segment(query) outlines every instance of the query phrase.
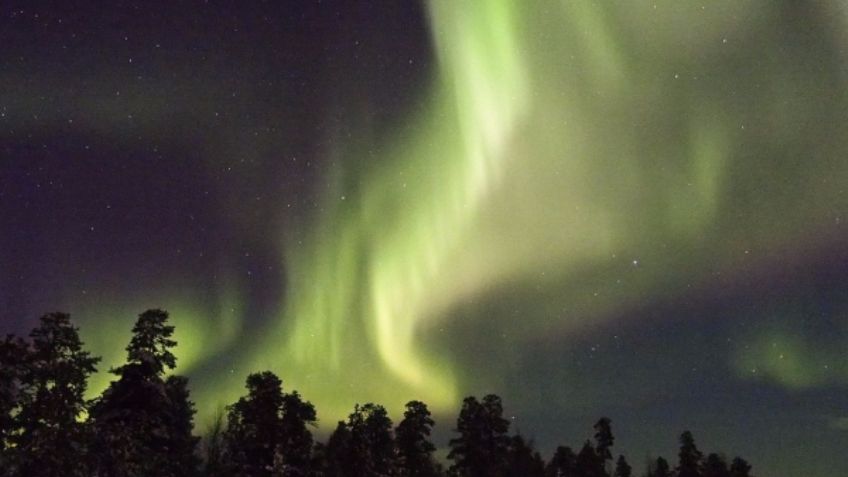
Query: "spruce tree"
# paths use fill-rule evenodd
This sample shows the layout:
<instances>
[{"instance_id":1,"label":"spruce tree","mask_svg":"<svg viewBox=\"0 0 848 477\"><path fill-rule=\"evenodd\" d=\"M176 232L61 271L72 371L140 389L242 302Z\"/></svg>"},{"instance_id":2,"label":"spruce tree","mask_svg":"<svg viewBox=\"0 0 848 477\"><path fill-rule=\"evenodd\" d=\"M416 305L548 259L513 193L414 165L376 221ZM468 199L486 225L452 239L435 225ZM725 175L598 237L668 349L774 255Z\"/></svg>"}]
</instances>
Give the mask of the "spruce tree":
<instances>
[{"instance_id":1,"label":"spruce tree","mask_svg":"<svg viewBox=\"0 0 848 477\"><path fill-rule=\"evenodd\" d=\"M156 475L164 477L191 476L197 471L195 452L197 440L192 434L194 407L189 398L186 378L169 377L166 381L164 374L176 366L176 359L171 349L177 344L171 337L175 328L167 324L168 313L154 308L141 314L133 328L131 340L127 348L127 363L110 371L118 377L95 403L90 416L96 431L96 463L99 476L121 475L128 477Z\"/></svg>"},{"instance_id":2,"label":"spruce tree","mask_svg":"<svg viewBox=\"0 0 848 477\"><path fill-rule=\"evenodd\" d=\"M425 403L418 401L411 401L406 404L406 409L404 413L404 418L398 425L395 431L396 441L398 452L398 465L399 475L403 477L433 477L438 474L437 465L433 457L435 447L429 439L434 422Z\"/></svg>"},{"instance_id":3,"label":"spruce tree","mask_svg":"<svg viewBox=\"0 0 848 477\"><path fill-rule=\"evenodd\" d=\"M41 317L39 325L29 334L31 343L20 378L20 411L15 417L15 426L20 431L10 436L14 449L11 468L15 469L13 475L55 477L86 476L90 474L84 459L88 446L87 426L80 421L86 409L85 394L88 377L95 372L99 358L92 357L83 347L77 328L72 325L68 314L52 313ZM20 344L11 346L17 349Z\"/></svg>"},{"instance_id":4,"label":"spruce tree","mask_svg":"<svg viewBox=\"0 0 848 477\"><path fill-rule=\"evenodd\" d=\"M395 468L395 446L392 431L392 422L386 411L382 406L367 402L364 406L356 405L353 413L349 416L347 426L350 431L350 442L352 457L350 472L350 477L380 477L393 475Z\"/></svg>"},{"instance_id":5,"label":"spruce tree","mask_svg":"<svg viewBox=\"0 0 848 477\"><path fill-rule=\"evenodd\" d=\"M731 463L730 472L731 477L750 477L751 465L744 459L740 457L735 457Z\"/></svg>"},{"instance_id":6,"label":"spruce tree","mask_svg":"<svg viewBox=\"0 0 848 477\"><path fill-rule=\"evenodd\" d=\"M654 463L653 468L649 474L650 477L671 477L672 473L668 461L662 457L658 457Z\"/></svg>"},{"instance_id":7,"label":"spruce tree","mask_svg":"<svg viewBox=\"0 0 848 477\"><path fill-rule=\"evenodd\" d=\"M509 441L505 477L543 477L545 468L543 460L540 455L533 447L532 443L526 441L520 434L511 437Z\"/></svg>"},{"instance_id":8,"label":"spruce tree","mask_svg":"<svg viewBox=\"0 0 848 477\"><path fill-rule=\"evenodd\" d=\"M303 400L297 391L283 395L282 414L280 425L280 440L278 450L278 461L275 465L275 471L282 476L304 476L308 474L312 465L313 437L307 426L313 426L317 419L315 408L310 402Z\"/></svg>"},{"instance_id":9,"label":"spruce tree","mask_svg":"<svg viewBox=\"0 0 848 477\"><path fill-rule=\"evenodd\" d=\"M507 433L509 429L509 422L502 416L503 410L500 398L495 395L486 395L481 403L473 396L465 399L458 418L456 430L459 436L450 440L450 451L447 458L452 460L451 472L462 477L483 477L502 474L506 462L509 440Z\"/></svg>"},{"instance_id":10,"label":"spruce tree","mask_svg":"<svg viewBox=\"0 0 848 477\"><path fill-rule=\"evenodd\" d=\"M16 433L17 427L15 416L19 410L21 386L26 363L29 357L30 350L28 344L20 338L8 334L0 343L0 469L7 468L12 464L9 462L11 446L10 438Z\"/></svg>"},{"instance_id":11,"label":"spruce tree","mask_svg":"<svg viewBox=\"0 0 848 477\"><path fill-rule=\"evenodd\" d=\"M677 477L700 477L701 475L703 454L697 448L692 434L688 431L684 431L680 437L680 441L679 462L677 472Z\"/></svg>"},{"instance_id":12,"label":"spruce tree","mask_svg":"<svg viewBox=\"0 0 848 477\"><path fill-rule=\"evenodd\" d=\"M611 430L611 420L606 417L602 417L595 423L594 427L595 433L594 437L596 442L595 449L601 461L601 466L605 468L607 462L612 460L611 448L614 442L614 437Z\"/></svg>"},{"instance_id":13,"label":"spruce tree","mask_svg":"<svg viewBox=\"0 0 848 477\"><path fill-rule=\"evenodd\" d=\"M316 446L315 454L319 462L322 477L344 477L348 475L347 470L355 468L353 453L351 443L351 432L347 425L344 421L339 421L336 428L329 438L325 446Z\"/></svg>"},{"instance_id":14,"label":"spruce tree","mask_svg":"<svg viewBox=\"0 0 848 477\"><path fill-rule=\"evenodd\" d=\"M558 446L549 463L547 464L545 473L546 477L577 477L576 456L571 448L566 446Z\"/></svg>"},{"instance_id":15,"label":"spruce tree","mask_svg":"<svg viewBox=\"0 0 848 477\"><path fill-rule=\"evenodd\" d=\"M605 472L603 466L603 460L598 454L596 450L592 445L590 441L586 440L584 444L577 456L576 460L577 474L580 477L605 477Z\"/></svg>"},{"instance_id":16,"label":"spruce tree","mask_svg":"<svg viewBox=\"0 0 848 477\"><path fill-rule=\"evenodd\" d=\"M632 467L628 464L624 455L620 455L616 462L616 466L614 474L615 477L632 477Z\"/></svg>"},{"instance_id":17,"label":"spruce tree","mask_svg":"<svg viewBox=\"0 0 848 477\"><path fill-rule=\"evenodd\" d=\"M233 474L255 477L271 477L282 432L282 408L284 399L281 380L269 371L249 375L246 382L248 395L239 399L236 403L228 407L227 427L223 437L226 459Z\"/></svg>"},{"instance_id":18,"label":"spruce tree","mask_svg":"<svg viewBox=\"0 0 848 477\"><path fill-rule=\"evenodd\" d=\"M703 473L703 477L730 477L730 473L726 461L719 455L715 453L711 453L707 457L704 463Z\"/></svg>"}]
</instances>

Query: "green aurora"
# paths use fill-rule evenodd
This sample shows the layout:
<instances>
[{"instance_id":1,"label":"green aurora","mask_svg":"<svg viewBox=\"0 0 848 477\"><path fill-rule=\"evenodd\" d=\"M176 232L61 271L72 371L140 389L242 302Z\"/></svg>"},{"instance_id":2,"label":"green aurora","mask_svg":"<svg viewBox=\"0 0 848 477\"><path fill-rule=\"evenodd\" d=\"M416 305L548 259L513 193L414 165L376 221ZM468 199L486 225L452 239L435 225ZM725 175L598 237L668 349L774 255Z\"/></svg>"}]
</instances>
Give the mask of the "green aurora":
<instances>
[{"instance_id":1,"label":"green aurora","mask_svg":"<svg viewBox=\"0 0 848 477\"><path fill-rule=\"evenodd\" d=\"M258 325L252 316L250 285L234 260L219 260L213 287L184 271L165 271L157 283L142 280L96 286L84 295L68 293L64 301L79 320L86 345L104 359L90 394L102 392L111 377L104 371L122 362L133 315L156 305L169 310L177 332L178 373L190 375L202 430L225 404L241 395L246 373L270 368L317 406L323 424L349 414L355 402L380 402L396 416L408 399L423 399L441 416L453 413L464 395L509 389L522 364L508 371L479 363L515 363L524 353L554 340L572 344L612 326L637 327L645 309L720 297L767 282L773 270L791 270L846 244L848 121L848 9L843 2L821 2L814 8L773 1L653 2L434 0L425 3L434 63L414 85L415 97L400 121L385 128L371 127L367 102L338 95L353 134L326 128L316 207L311 215L289 216L286 203L261 202L268 215L248 215L238 185L260 181L261 172L249 171L214 199L229 230L248 230L249 240L268 245L285 277L280 299ZM718 366L742 382L775 386L791 392L847 385L848 295L832 303L832 332L825 337L802 324L817 312L795 302L818 293L812 286L793 302L768 309L771 318L729 340ZM139 126L154 135L178 135L173 126L215 111L200 98L183 107L142 95L121 99L136 108ZM204 167L217 171L232 157L271 162L270 147L235 129L232 134L206 138ZM113 106L95 95L78 100L79 127L117 142L132 141L132 133L108 123ZM527 399L577 409L614 399L591 388ZM0 93L3 103L23 112L38 109L26 99ZM295 137L288 118L279 119L282 141ZM556 379L579 381L563 362ZM746 313L713 320L758 320L757 312ZM63 119L41 110L39 118L56 127ZM15 83L15 71L0 76L0 86ZM651 393L639 391L633 401L650 400ZM100 80L105 91L121 80ZM159 85L172 93L191 87ZM53 80L32 89L58 87ZM686 322L686 315L662 320Z\"/></svg>"},{"instance_id":2,"label":"green aurora","mask_svg":"<svg viewBox=\"0 0 848 477\"><path fill-rule=\"evenodd\" d=\"M191 375L195 367L242 339L251 342L228 373L196 380L197 401L223 404L237 397L245 372L270 367L317 404L325 417L342 417L355 401L381 401L397 412L408 399L421 398L443 413L452 409L465 391L463 375L476 374L475 381L498 382L484 370L463 369L437 342L456 306L487 301L487 295L506 285L540 289L546 301L508 328L514 342L528 342L542 333L569 334L620 316L643 299L666 300L707 285L716 271L733 276L738 261L765 262L782 253L811 250L838 238L833 223L848 202L842 181L820 179L848 177L848 162L835 152L848 150L842 122L845 94L833 97L833 85L846 85L838 64L824 63L829 41L841 40L844 17L836 15L811 41L822 42L810 50L765 46L793 40L770 2L726 2L704 6L674 2L611 4L571 1L522 3L477 0L469 2L434 1L427 4L438 63L414 113L387 138L345 138L331 153L344 158L330 171L320 214L307 221L308 240L293 240L280 233L280 259L288 264L289 298L265 329L243 333L242 299L237 281L207 295L192 296L190 285L171 284L104 309L101 299L81 316L114 316L145 308L147 303L167 303L178 331L180 372ZM760 362L763 375L787 386L811 386L824 379L816 359L805 358L803 337L788 338L782 330L766 330L752 342L779 343L788 349L777 365L768 346L757 345L728 358L743 377ZM112 365L122 360L126 322L84 327L89 344ZM97 393L109 380L104 375L91 390ZM833 364L842 379L848 378L844 364ZM211 407L200 411L204 422L216 411Z\"/></svg>"}]
</instances>

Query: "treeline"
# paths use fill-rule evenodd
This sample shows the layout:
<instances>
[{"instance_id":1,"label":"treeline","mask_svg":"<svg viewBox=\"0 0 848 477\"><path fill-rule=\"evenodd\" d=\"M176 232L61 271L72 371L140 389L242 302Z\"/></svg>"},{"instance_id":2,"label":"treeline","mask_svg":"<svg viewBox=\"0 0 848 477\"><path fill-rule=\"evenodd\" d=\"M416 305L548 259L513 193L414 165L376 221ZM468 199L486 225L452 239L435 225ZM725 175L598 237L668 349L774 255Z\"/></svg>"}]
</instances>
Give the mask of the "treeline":
<instances>
[{"instance_id":1,"label":"treeline","mask_svg":"<svg viewBox=\"0 0 848 477\"><path fill-rule=\"evenodd\" d=\"M26 340L9 335L0 342L0 476L5 477L295 477L441 477L630 477L636 475L623 455L614 459L611 420L602 417L595 423L593 440L586 440L578 452L561 445L547 463L529 440L519 434L511 435L499 396L469 397L462 402L445 467L434 458L435 447L430 438L434 422L426 405L416 400L408 403L402 420L395 426L383 407L376 404L357 405L345 421L340 421L326 442L314 442L310 429L316 425L316 408L294 391L284 393L281 380L269 371L249 375L246 381L247 394L226 409L202 444L193 429L194 404L190 399L186 378L168 373L175 368L173 329L164 310L148 310L140 315L132 331L125 364L109 371L116 377L100 396L88 402L85 398L88 377L95 372L99 360L86 351L67 313L45 314ZM674 467L661 457L650 463L643 475L650 477L749 477L751 466L738 456L730 464L719 454L702 455L689 432L681 434L678 463Z\"/></svg>"}]
</instances>

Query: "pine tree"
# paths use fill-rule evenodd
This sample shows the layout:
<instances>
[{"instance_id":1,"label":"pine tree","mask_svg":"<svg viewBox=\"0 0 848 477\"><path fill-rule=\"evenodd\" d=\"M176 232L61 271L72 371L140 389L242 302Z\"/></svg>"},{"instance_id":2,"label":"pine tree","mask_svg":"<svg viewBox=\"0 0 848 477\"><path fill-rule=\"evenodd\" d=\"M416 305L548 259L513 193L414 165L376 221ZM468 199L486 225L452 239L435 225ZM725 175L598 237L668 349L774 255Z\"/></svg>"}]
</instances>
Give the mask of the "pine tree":
<instances>
[{"instance_id":1,"label":"pine tree","mask_svg":"<svg viewBox=\"0 0 848 477\"><path fill-rule=\"evenodd\" d=\"M588 439L584 444L577 456L576 463L578 477L605 477L606 474L603 467L603 461L596 451Z\"/></svg>"},{"instance_id":2,"label":"pine tree","mask_svg":"<svg viewBox=\"0 0 848 477\"><path fill-rule=\"evenodd\" d=\"M339 421L336 428L329 438L325 447L316 446L315 455L320 462L319 466L321 471L321 475L325 477L344 477L348 475L347 470L354 468L354 458L351 443L351 432L347 425L344 421Z\"/></svg>"},{"instance_id":3,"label":"pine tree","mask_svg":"<svg viewBox=\"0 0 848 477\"><path fill-rule=\"evenodd\" d=\"M275 457L282 433L282 409L284 399L281 380L269 371L249 375L246 382L248 395L239 399L236 403L228 407L227 429L224 433L224 445L227 461L234 474L255 477L271 476L275 461Z\"/></svg>"},{"instance_id":4,"label":"pine tree","mask_svg":"<svg viewBox=\"0 0 848 477\"><path fill-rule=\"evenodd\" d=\"M679 463L677 469L678 477L701 477L701 472L703 455L697 448L691 432L686 431L681 434L680 439Z\"/></svg>"},{"instance_id":5,"label":"pine tree","mask_svg":"<svg viewBox=\"0 0 848 477\"><path fill-rule=\"evenodd\" d=\"M395 446L392 431L392 422L386 411L382 406L367 402L364 406L356 405L353 413L349 416L347 426L350 431L350 443L353 460L349 475L353 477L379 477L393 475L395 468Z\"/></svg>"},{"instance_id":6,"label":"pine tree","mask_svg":"<svg viewBox=\"0 0 848 477\"><path fill-rule=\"evenodd\" d=\"M450 440L450 451L447 458L453 461L451 471L462 477L486 477L502 473L505 466L509 441L507 434L509 427L509 422L502 416L503 410L500 398L495 395L486 395L482 403L472 396L465 399L457 421L457 427L458 437Z\"/></svg>"},{"instance_id":7,"label":"pine tree","mask_svg":"<svg viewBox=\"0 0 848 477\"><path fill-rule=\"evenodd\" d=\"M10 438L17 432L16 423L14 417L19 410L21 386L26 363L29 358L30 349L25 341L12 335L7 335L0 343L0 469L7 468L12 464L9 462L11 446Z\"/></svg>"},{"instance_id":8,"label":"pine tree","mask_svg":"<svg viewBox=\"0 0 848 477\"><path fill-rule=\"evenodd\" d=\"M731 463L730 472L731 477L750 477L751 466L748 462L740 457L735 457Z\"/></svg>"},{"instance_id":9,"label":"pine tree","mask_svg":"<svg viewBox=\"0 0 848 477\"><path fill-rule=\"evenodd\" d=\"M658 457L655 462L652 469L649 473L649 477L671 477L672 473L668 461L662 457Z\"/></svg>"},{"instance_id":10,"label":"pine tree","mask_svg":"<svg viewBox=\"0 0 848 477\"><path fill-rule=\"evenodd\" d=\"M281 464L274 465L279 475L286 476L304 476L309 473L312 462L313 437L307 426L315 425L317 418L314 406L310 402L303 401L297 390L283 395L282 410L282 417L280 423L281 434L278 452Z\"/></svg>"},{"instance_id":11,"label":"pine tree","mask_svg":"<svg viewBox=\"0 0 848 477\"><path fill-rule=\"evenodd\" d=\"M548 464L545 473L546 477L577 477L576 456L570 447L559 446Z\"/></svg>"},{"instance_id":12,"label":"pine tree","mask_svg":"<svg viewBox=\"0 0 848 477\"><path fill-rule=\"evenodd\" d=\"M595 448L598 455L601 460L601 466L606 468L606 462L612 460L611 447L613 446L614 440L611 429L611 421L608 417L603 417L598 420L594 426L595 433L594 437L596 442Z\"/></svg>"},{"instance_id":13,"label":"pine tree","mask_svg":"<svg viewBox=\"0 0 848 477\"><path fill-rule=\"evenodd\" d=\"M91 416L96 432L95 438L98 474L103 476L120 475L128 477L155 475L164 477L173 476L189 476L195 473L197 460L194 454L197 440L192 434L194 407L189 399L186 379L174 377L164 379L165 372L175 367L176 359L171 350L177 343L171 339L174 328L167 324L168 314L161 310L148 310L140 315L132 331L132 337L127 349L127 363L110 371L118 377L95 403L92 409Z\"/></svg>"},{"instance_id":14,"label":"pine tree","mask_svg":"<svg viewBox=\"0 0 848 477\"><path fill-rule=\"evenodd\" d=\"M30 334L31 345L20 380L20 411L15 418L15 426L21 431L10 436L14 449L12 460L18 476L36 475L50 477L84 476L89 474L82 457L87 452L88 442L87 427L79 420L86 409L84 397L87 385L87 378L95 371L99 358L92 357L83 347L77 328L72 325L68 314L52 313L42 317L39 324Z\"/></svg>"},{"instance_id":15,"label":"pine tree","mask_svg":"<svg viewBox=\"0 0 848 477\"><path fill-rule=\"evenodd\" d=\"M715 453L711 453L707 457L704 464L703 477L730 477L730 473L726 461L719 455Z\"/></svg>"},{"instance_id":16,"label":"pine tree","mask_svg":"<svg viewBox=\"0 0 848 477\"><path fill-rule=\"evenodd\" d=\"M614 476L617 477L632 477L632 467L628 464L624 455L620 455L617 461Z\"/></svg>"},{"instance_id":17,"label":"pine tree","mask_svg":"<svg viewBox=\"0 0 848 477\"><path fill-rule=\"evenodd\" d=\"M528 442L520 435L511 436L509 443L506 469L505 476L510 477L544 477L544 462L539 453L533 449L532 443Z\"/></svg>"},{"instance_id":18,"label":"pine tree","mask_svg":"<svg viewBox=\"0 0 848 477\"><path fill-rule=\"evenodd\" d=\"M399 475L403 477L433 477L438 474L437 465L433 457L435 447L429 439L434 422L426 405L419 401L411 401L406 404L406 409L404 413L404 419L400 422L395 431L398 454L398 465Z\"/></svg>"}]
</instances>

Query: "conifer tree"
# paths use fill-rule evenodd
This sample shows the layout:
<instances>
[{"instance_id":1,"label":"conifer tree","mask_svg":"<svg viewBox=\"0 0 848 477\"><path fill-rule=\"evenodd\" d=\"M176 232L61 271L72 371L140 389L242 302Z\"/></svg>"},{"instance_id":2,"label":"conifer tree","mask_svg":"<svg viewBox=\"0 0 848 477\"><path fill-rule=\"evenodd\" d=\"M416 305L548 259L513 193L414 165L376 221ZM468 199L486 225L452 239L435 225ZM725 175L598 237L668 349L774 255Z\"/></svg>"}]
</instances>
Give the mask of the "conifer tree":
<instances>
[{"instance_id":1,"label":"conifer tree","mask_svg":"<svg viewBox=\"0 0 848 477\"><path fill-rule=\"evenodd\" d=\"M671 477L672 473L668 461L662 457L658 457L655 462L652 469L649 473L649 477Z\"/></svg>"},{"instance_id":2,"label":"conifer tree","mask_svg":"<svg viewBox=\"0 0 848 477\"><path fill-rule=\"evenodd\" d=\"M602 417L595 423L594 427L595 433L594 437L596 442L595 449L601 461L601 466L605 468L606 462L612 460L611 448L614 442L614 437L611 430L611 420L606 417Z\"/></svg>"},{"instance_id":3,"label":"conifer tree","mask_svg":"<svg viewBox=\"0 0 848 477\"><path fill-rule=\"evenodd\" d=\"M72 325L68 313L51 313L42 317L38 325L30 334L30 351L26 356L24 367L20 375L20 412L14 417L15 427L20 430L10 437L14 450L9 467L14 469L13 475L55 477L87 476L89 472L82 457L86 454L88 446L87 427L80 421L85 409L85 394L88 377L95 372L99 358L92 357L83 347L77 328ZM10 345L20 350L19 345Z\"/></svg>"},{"instance_id":4,"label":"conifer tree","mask_svg":"<svg viewBox=\"0 0 848 477\"><path fill-rule=\"evenodd\" d=\"M94 404L91 415L96 432L96 463L98 474L104 476L119 475L128 477L156 475L164 477L190 476L197 472L195 452L197 440L192 434L194 406L189 397L186 378L171 377L165 380L165 373L176 366L176 358L171 350L177 344L171 337L175 328L167 324L168 313L154 308L141 314L133 328L131 340L127 348L127 363L110 371L118 377Z\"/></svg>"},{"instance_id":5,"label":"conifer tree","mask_svg":"<svg viewBox=\"0 0 848 477\"><path fill-rule=\"evenodd\" d=\"M353 413L349 416L347 426L350 431L350 442L352 457L349 476L354 477L380 477L393 475L395 468L395 446L392 431L392 422L386 411L382 406L367 402L364 406L356 405Z\"/></svg>"},{"instance_id":6,"label":"conifer tree","mask_svg":"<svg viewBox=\"0 0 848 477\"><path fill-rule=\"evenodd\" d=\"M429 439L434 422L425 403L418 401L411 401L406 404L406 409L404 413L404 418L398 425L395 432L398 454L398 465L399 475L403 477L432 477L438 474L437 465L433 457L435 447Z\"/></svg>"},{"instance_id":7,"label":"conifer tree","mask_svg":"<svg viewBox=\"0 0 848 477\"><path fill-rule=\"evenodd\" d=\"M17 429L14 417L18 412L20 404L20 394L23 375L30 351L27 343L20 338L8 334L0 343L0 469L7 468L12 464L8 461L11 443L10 439Z\"/></svg>"},{"instance_id":8,"label":"conifer tree","mask_svg":"<svg viewBox=\"0 0 848 477\"><path fill-rule=\"evenodd\" d=\"M605 472L603 466L603 460L598 454L596 450L592 445L590 441L586 440L584 444L577 456L576 463L578 477L605 477Z\"/></svg>"},{"instance_id":9,"label":"conifer tree","mask_svg":"<svg viewBox=\"0 0 848 477\"><path fill-rule=\"evenodd\" d=\"M697 448L692 434L688 431L684 431L680 437L680 441L679 462L677 470L678 477L700 477L701 475L703 454Z\"/></svg>"},{"instance_id":10,"label":"conifer tree","mask_svg":"<svg viewBox=\"0 0 848 477\"><path fill-rule=\"evenodd\" d=\"M576 456L571 448L566 446L558 446L553 456L548 464L547 464L545 473L546 477L577 477Z\"/></svg>"},{"instance_id":11,"label":"conifer tree","mask_svg":"<svg viewBox=\"0 0 848 477\"><path fill-rule=\"evenodd\" d=\"M336 428L329 438L326 445L322 447L316 446L315 453L320 462L321 475L325 477L345 477L347 470L354 468L354 458L351 443L351 432L347 425L344 421L339 421Z\"/></svg>"},{"instance_id":12,"label":"conifer tree","mask_svg":"<svg viewBox=\"0 0 848 477\"><path fill-rule=\"evenodd\" d=\"M224 444L227 461L234 474L254 477L271 476L282 431L281 420L284 397L282 391L282 382L278 377L269 371L249 375L246 382L248 395L239 399L236 403L228 407L227 427L224 433Z\"/></svg>"},{"instance_id":13,"label":"conifer tree","mask_svg":"<svg viewBox=\"0 0 848 477\"><path fill-rule=\"evenodd\" d=\"M731 463L730 472L731 477L749 477L752 468L750 464L744 459L740 457L735 457Z\"/></svg>"},{"instance_id":14,"label":"conifer tree","mask_svg":"<svg viewBox=\"0 0 848 477\"><path fill-rule=\"evenodd\" d=\"M624 455L620 455L616 462L616 466L614 474L615 477L632 477L632 467L628 464Z\"/></svg>"},{"instance_id":15,"label":"conifer tree","mask_svg":"<svg viewBox=\"0 0 848 477\"><path fill-rule=\"evenodd\" d=\"M312 459L313 439L308 427L314 425L317 419L315 408L310 402L302 400L297 390L283 395L282 416L280 423L280 440L278 450L278 462L275 466L277 473L283 476L303 476L307 475L312 465Z\"/></svg>"},{"instance_id":16,"label":"conifer tree","mask_svg":"<svg viewBox=\"0 0 848 477\"><path fill-rule=\"evenodd\" d=\"M460 436L450 440L450 451L447 458L453 461L450 471L462 477L483 477L497 475L503 472L506 462L509 439L507 435L509 428L509 422L502 416L503 410L500 398L495 395L486 395L481 403L473 396L465 399L457 421L456 431Z\"/></svg>"},{"instance_id":17,"label":"conifer tree","mask_svg":"<svg viewBox=\"0 0 848 477\"><path fill-rule=\"evenodd\" d=\"M545 468L543 460L538 452L534 450L531 442L527 442L520 434L510 437L509 443L505 476L510 477L543 477Z\"/></svg>"}]
</instances>

